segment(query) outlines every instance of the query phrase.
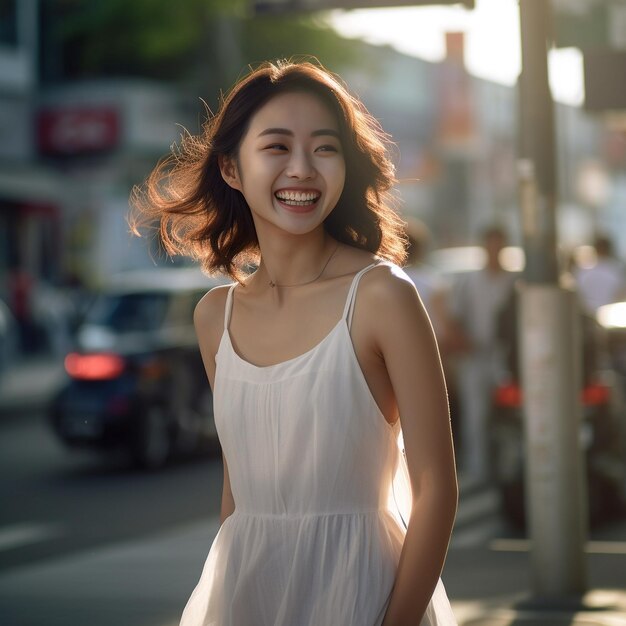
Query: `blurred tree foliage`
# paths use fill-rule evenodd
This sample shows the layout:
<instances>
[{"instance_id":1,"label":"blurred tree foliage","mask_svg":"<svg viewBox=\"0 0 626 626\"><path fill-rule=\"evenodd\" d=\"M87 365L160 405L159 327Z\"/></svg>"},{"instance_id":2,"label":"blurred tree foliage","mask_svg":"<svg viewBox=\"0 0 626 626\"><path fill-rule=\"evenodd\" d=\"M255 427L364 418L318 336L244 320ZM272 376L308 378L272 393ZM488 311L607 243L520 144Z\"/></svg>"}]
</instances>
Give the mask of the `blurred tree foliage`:
<instances>
[{"instance_id":1,"label":"blurred tree foliage","mask_svg":"<svg viewBox=\"0 0 626 626\"><path fill-rule=\"evenodd\" d=\"M41 0L41 60L42 82L51 82L100 77L144 77L177 82L202 92L230 84L250 65L268 59L312 55L330 68L339 71L343 65L357 59L358 44L343 39L322 23L310 17L252 17L249 12L249 0L186 0L179 2L166 0Z\"/></svg>"}]
</instances>

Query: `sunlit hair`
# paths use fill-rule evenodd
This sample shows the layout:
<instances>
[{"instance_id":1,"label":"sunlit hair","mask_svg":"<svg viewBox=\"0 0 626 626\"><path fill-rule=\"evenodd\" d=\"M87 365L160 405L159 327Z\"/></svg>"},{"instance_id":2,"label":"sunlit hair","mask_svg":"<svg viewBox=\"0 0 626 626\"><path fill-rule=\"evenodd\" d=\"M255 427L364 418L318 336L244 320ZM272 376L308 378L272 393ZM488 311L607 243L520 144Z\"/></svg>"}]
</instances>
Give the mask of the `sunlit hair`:
<instances>
[{"instance_id":1,"label":"sunlit hair","mask_svg":"<svg viewBox=\"0 0 626 626\"><path fill-rule=\"evenodd\" d=\"M350 95L338 78L313 62L266 62L239 81L222 100L218 112L206 121L200 135L186 134L170 155L159 162L142 187L135 187L132 192L130 222L134 233L139 234L140 227L156 223L165 249L170 254L186 255L198 260L207 273L224 272L236 279L241 279L241 268L259 260L259 245L250 209L243 195L229 186L221 177L219 157L235 158L254 114L275 95L291 92L312 93L327 105L337 119L346 169L345 186L337 205L323 223L326 231L339 241L371 252L401 265L405 257L405 241L402 222L391 206L390 190L395 181L394 168L388 153L389 140L378 123L359 100Z\"/></svg>"}]
</instances>

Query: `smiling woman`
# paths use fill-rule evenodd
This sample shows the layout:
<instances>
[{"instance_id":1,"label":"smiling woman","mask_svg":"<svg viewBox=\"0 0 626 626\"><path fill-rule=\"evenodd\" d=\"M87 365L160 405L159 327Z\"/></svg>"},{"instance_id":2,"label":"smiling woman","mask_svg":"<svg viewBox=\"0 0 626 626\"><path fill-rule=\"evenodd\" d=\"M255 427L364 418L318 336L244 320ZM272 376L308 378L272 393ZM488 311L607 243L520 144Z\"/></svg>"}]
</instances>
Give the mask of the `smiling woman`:
<instances>
[{"instance_id":1,"label":"smiling woman","mask_svg":"<svg viewBox=\"0 0 626 626\"><path fill-rule=\"evenodd\" d=\"M453 626L456 622L440 578L456 508L457 489L445 384L433 332L415 288L399 266L405 255L401 221L389 205L387 193L395 178L383 132L361 103L328 71L309 63L280 63L261 66L233 88L201 137L186 137L180 152L157 167L144 190L135 191L134 206L161 221L161 233L170 251L192 254L209 270L225 270L237 281L208 292L196 307L194 321L206 372L214 394L214 417L225 461L220 530L212 545L202 575L183 612L181 626L394 626L398 625ZM405 508L401 510L395 478L408 477ZM241 262L252 255L259 266L245 278L238 270Z\"/></svg>"}]
</instances>

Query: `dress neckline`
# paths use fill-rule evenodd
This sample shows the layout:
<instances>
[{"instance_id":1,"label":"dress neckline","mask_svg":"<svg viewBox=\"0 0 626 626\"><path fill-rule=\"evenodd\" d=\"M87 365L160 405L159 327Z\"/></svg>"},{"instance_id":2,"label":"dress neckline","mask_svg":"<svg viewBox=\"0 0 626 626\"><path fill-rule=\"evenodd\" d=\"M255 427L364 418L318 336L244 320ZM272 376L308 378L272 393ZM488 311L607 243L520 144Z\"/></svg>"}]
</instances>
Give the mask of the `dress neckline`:
<instances>
[{"instance_id":1,"label":"dress neckline","mask_svg":"<svg viewBox=\"0 0 626 626\"><path fill-rule=\"evenodd\" d=\"M258 365L242 357L235 349L229 328L234 296L233 293L237 283L231 286L228 293L224 316L224 329L220 348L225 338L231 352L240 363L257 371L269 371L273 368L291 364L312 355L333 336L342 325L345 327L349 336L352 317L353 313L356 290L360 279L367 271L385 262L377 258L376 260L355 273L352 279L348 290L342 315L337 322L320 341L311 348L303 353L276 363L265 365Z\"/></svg>"},{"instance_id":2,"label":"dress neckline","mask_svg":"<svg viewBox=\"0 0 626 626\"><path fill-rule=\"evenodd\" d=\"M287 367L314 356L340 330L344 331L347 342L346 349L358 378L363 387L363 391L369 398L380 421L390 432L394 432L400 423L399 419L392 423L388 422L378 403L372 393L359 363L346 319L342 317L337 323L315 346L303 353L278 363L266 365L257 365L241 357L234 349L228 329L224 330L218 353L222 350L223 344L227 344L227 348L240 365L251 370L255 374L264 376L282 367Z\"/></svg>"},{"instance_id":3,"label":"dress neckline","mask_svg":"<svg viewBox=\"0 0 626 626\"><path fill-rule=\"evenodd\" d=\"M268 371L274 368L286 365L290 365L296 362L312 355L316 352L336 333L339 328L344 324L347 330L346 318L342 317L324 337L316 344L311 348L303 353L276 363L265 365L258 365L244 358L235 350L230 333L228 328L225 328L223 334L227 341L231 352L240 363L257 370L264 370Z\"/></svg>"}]
</instances>

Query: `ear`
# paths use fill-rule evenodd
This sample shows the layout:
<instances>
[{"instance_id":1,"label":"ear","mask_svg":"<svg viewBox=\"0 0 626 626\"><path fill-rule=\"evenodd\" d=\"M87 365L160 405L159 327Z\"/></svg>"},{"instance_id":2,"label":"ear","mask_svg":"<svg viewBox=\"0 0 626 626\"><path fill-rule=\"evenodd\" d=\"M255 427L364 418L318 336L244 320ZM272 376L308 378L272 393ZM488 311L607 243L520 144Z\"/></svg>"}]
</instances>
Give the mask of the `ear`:
<instances>
[{"instance_id":1,"label":"ear","mask_svg":"<svg viewBox=\"0 0 626 626\"><path fill-rule=\"evenodd\" d=\"M241 181L236 161L233 157L224 155L218 155L218 162L221 174L223 179L230 187L239 191L242 191Z\"/></svg>"}]
</instances>

